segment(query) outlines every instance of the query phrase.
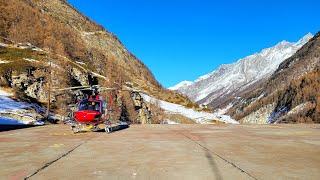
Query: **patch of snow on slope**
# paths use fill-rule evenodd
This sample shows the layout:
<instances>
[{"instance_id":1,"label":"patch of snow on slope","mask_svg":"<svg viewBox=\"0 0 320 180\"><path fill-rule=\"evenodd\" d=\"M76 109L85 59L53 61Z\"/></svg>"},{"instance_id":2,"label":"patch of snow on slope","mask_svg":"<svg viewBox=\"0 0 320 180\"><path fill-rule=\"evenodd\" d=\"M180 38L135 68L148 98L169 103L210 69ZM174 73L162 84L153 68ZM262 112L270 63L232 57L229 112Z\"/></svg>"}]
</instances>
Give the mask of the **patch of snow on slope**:
<instances>
[{"instance_id":1,"label":"patch of snow on slope","mask_svg":"<svg viewBox=\"0 0 320 180\"><path fill-rule=\"evenodd\" d=\"M23 109L30 108L31 106L29 104L22 102L15 101L12 99L8 97L4 96L0 96L0 113L2 112L13 111L17 111Z\"/></svg>"},{"instance_id":2,"label":"patch of snow on slope","mask_svg":"<svg viewBox=\"0 0 320 180\"><path fill-rule=\"evenodd\" d=\"M0 46L3 47L8 47L8 45L4 43L1 43L0 41Z\"/></svg>"},{"instance_id":3,"label":"patch of snow on slope","mask_svg":"<svg viewBox=\"0 0 320 180\"><path fill-rule=\"evenodd\" d=\"M8 61L0 59L0 64L3 64L11 62L9 61Z\"/></svg>"},{"instance_id":4,"label":"patch of snow on slope","mask_svg":"<svg viewBox=\"0 0 320 180\"><path fill-rule=\"evenodd\" d=\"M33 62L38 62L40 61L30 58L22 58L26 61Z\"/></svg>"},{"instance_id":5,"label":"patch of snow on slope","mask_svg":"<svg viewBox=\"0 0 320 180\"><path fill-rule=\"evenodd\" d=\"M29 114L32 113L28 110L33 109L37 112L42 112L44 111L41 107L36 104L29 103L16 101L9 97L13 95L8 93L7 92L0 89L0 115L3 114L9 114L26 117L23 119L27 119L29 120L20 121L21 123L28 124L32 122L37 121L37 119L34 119L34 114Z\"/></svg>"},{"instance_id":6,"label":"patch of snow on slope","mask_svg":"<svg viewBox=\"0 0 320 180\"><path fill-rule=\"evenodd\" d=\"M163 123L164 124L175 125L180 124L174 121L170 120L166 119L168 120L164 120Z\"/></svg>"},{"instance_id":7,"label":"patch of snow on slope","mask_svg":"<svg viewBox=\"0 0 320 180\"><path fill-rule=\"evenodd\" d=\"M232 107L233 107L233 104L231 103L225 107L221 109L218 109L214 112L219 115L223 115L226 114L227 111Z\"/></svg>"},{"instance_id":8,"label":"patch of snow on slope","mask_svg":"<svg viewBox=\"0 0 320 180\"><path fill-rule=\"evenodd\" d=\"M220 115L204 112L199 112L195 110L184 107L185 106L175 104L160 100L157 99L144 94L141 94L144 99L145 100L150 103L154 102L158 102L160 107L166 111L166 112L176 114L180 114L186 117L191 119L200 124L206 124L213 120L217 120L223 122L231 124L238 124L240 123L234 120L230 117L225 115Z\"/></svg>"},{"instance_id":9,"label":"patch of snow on slope","mask_svg":"<svg viewBox=\"0 0 320 180\"><path fill-rule=\"evenodd\" d=\"M84 62L76 61L75 61L77 64L86 65Z\"/></svg>"}]
</instances>

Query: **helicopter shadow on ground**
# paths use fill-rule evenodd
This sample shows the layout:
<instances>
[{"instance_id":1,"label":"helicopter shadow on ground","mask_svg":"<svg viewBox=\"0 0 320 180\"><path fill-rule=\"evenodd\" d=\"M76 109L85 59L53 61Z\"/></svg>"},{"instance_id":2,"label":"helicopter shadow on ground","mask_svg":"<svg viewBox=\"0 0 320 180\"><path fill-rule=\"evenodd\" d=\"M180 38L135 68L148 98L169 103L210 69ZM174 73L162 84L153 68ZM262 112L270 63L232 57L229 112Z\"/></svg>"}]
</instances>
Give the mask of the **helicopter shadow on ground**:
<instances>
[{"instance_id":1,"label":"helicopter shadow on ground","mask_svg":"<svg viewBox=\"0 0 320 180\"><path fill-rule=\"evenodd\" d=\"M112 129L112 131L108 133L116 133L116 132L124 130L130 128L130 125L120 125L118 128ZM94 132L101 132L106 133L105 129L101 129L96 131Z\"/></svg>"},{"instance_id":2,"label":"helicopter shadow on ground","mask_svg":"<svg viewBox=\"0 0 320 180\"><path fill-rule=\"evenodd\" d=\"M36 127L35 125L12 125L4 124L0 124L0 132L15 130L27 128Z\"/></svg>"}]
</instances>

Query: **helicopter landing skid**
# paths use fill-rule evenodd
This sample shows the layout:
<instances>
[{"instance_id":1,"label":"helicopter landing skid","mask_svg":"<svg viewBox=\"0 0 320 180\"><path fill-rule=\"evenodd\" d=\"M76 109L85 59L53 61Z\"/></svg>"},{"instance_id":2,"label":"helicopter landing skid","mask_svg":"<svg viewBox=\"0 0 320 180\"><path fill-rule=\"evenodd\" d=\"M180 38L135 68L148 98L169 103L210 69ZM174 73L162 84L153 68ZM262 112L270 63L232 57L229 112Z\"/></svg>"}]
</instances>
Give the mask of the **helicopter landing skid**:
<instances>
[{"instance_id":1,"label":"helicopter landing skid","mask_svg":"<svg viewBox=\"0 0 320 180\"><path fill-rule=\"evenodd\" d=\"M118 122L120 123L108 124L91 125L81 124L73 124L71 125L71 129L74 133L89 132L100 132L101 130L105 130L106 133L112 133L112 132L127 128L129 127L128 123L124 122Z\"/></svg>"},{"instance_id":2,"label":"helicopter landing skid","mask_svg":"<svg viewBox=\"0 0 320 180\"><path fill-rule=\"evenodd\" d=\"M128 123L124 122L120 122L113 124L109 124L104 127L106 128L104 128L106 133L113 133L111 132L116 131L128 128L129 127Z\"/></svg>"}]
</instances>

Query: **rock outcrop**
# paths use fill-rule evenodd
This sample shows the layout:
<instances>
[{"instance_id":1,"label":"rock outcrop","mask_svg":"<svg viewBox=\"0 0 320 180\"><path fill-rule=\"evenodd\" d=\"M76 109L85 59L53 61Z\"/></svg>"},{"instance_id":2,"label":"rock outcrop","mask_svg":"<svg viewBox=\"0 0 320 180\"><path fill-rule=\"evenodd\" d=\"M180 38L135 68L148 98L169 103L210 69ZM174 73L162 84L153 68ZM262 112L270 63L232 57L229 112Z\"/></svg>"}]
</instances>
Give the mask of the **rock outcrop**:
<instances>
[{"instance_id":1,"label":"rock outcrop","mask_svg":"<svg viewBox=\"0 0 320 180\"><path fill-rule=\"evenodd\" d=\"M275 106L274 104L269 104L263 107L262 107L256 111L245 117L240 120L241 123L246 124L268 124L268 122L270 115L272 112Z\"/></svg>"},{"instance_id":2,"label":"rock outcrop","mask_svg":"<svg viewBox=\"0 0 320 180\"><path fill-rule=\"evenodd\" d=\"M142 124L151 124L152 122L151 111L150 104L147 104L144 100L140 93L136 92L132 92L131 94L132 98L135 108L135 109L138 113L138 116L137 121L141 123Z\"/></svg>"}]
</instances>

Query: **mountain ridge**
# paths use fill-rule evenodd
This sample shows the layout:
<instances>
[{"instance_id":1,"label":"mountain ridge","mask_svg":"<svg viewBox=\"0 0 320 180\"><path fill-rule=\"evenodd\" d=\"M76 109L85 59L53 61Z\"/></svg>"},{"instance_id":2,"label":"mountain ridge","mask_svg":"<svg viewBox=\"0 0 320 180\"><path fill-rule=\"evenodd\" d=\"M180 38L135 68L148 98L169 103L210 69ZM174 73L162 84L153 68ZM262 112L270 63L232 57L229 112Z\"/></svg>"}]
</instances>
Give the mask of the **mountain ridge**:
<instances>
[{"instance_id":1,"label":"mountain ridge","mask_svg":"<svg viewBox=\"0 0 320 180\"><path fill-rule=\"evenodd\" d=\"M264 82L258 85L252 90L242 94L241 98L232 101L232 106L228 109L226 114L230 115L242 123L259 123L263 124L268 123L320 123L320 77L320 31L316 35L293 55L289 58L282 62L272 76Z\"/></svg>"},{"instance_id":2,"label":"mountain ridge","mask_svg":"<svg viewBox=\"0 0 320 180\"><path fill-rule=\"evenodd\" d=\"M209 104L214 104L211 102L221 99L221 96L227 96L239 90L258 82L260 80L268 78L277 68L279 64L287 58L294 54L304 44L312 37L312 33L308 33L296 42L281 41L274 46L269 48L265 48L258 52L240 59L234 63L230 64L224 64L220 66L215 70L207 74L200 77L196 80L192 82L188 82L187 84L177 84L181 87L177 88L172 88L187 96L196 102L200 103ZM253 65L255 65L261 69L254 69ZM217 104L212 106L217 107ZM236 68L236 70L232 70Z\"/></svg>"}]
</instances>

